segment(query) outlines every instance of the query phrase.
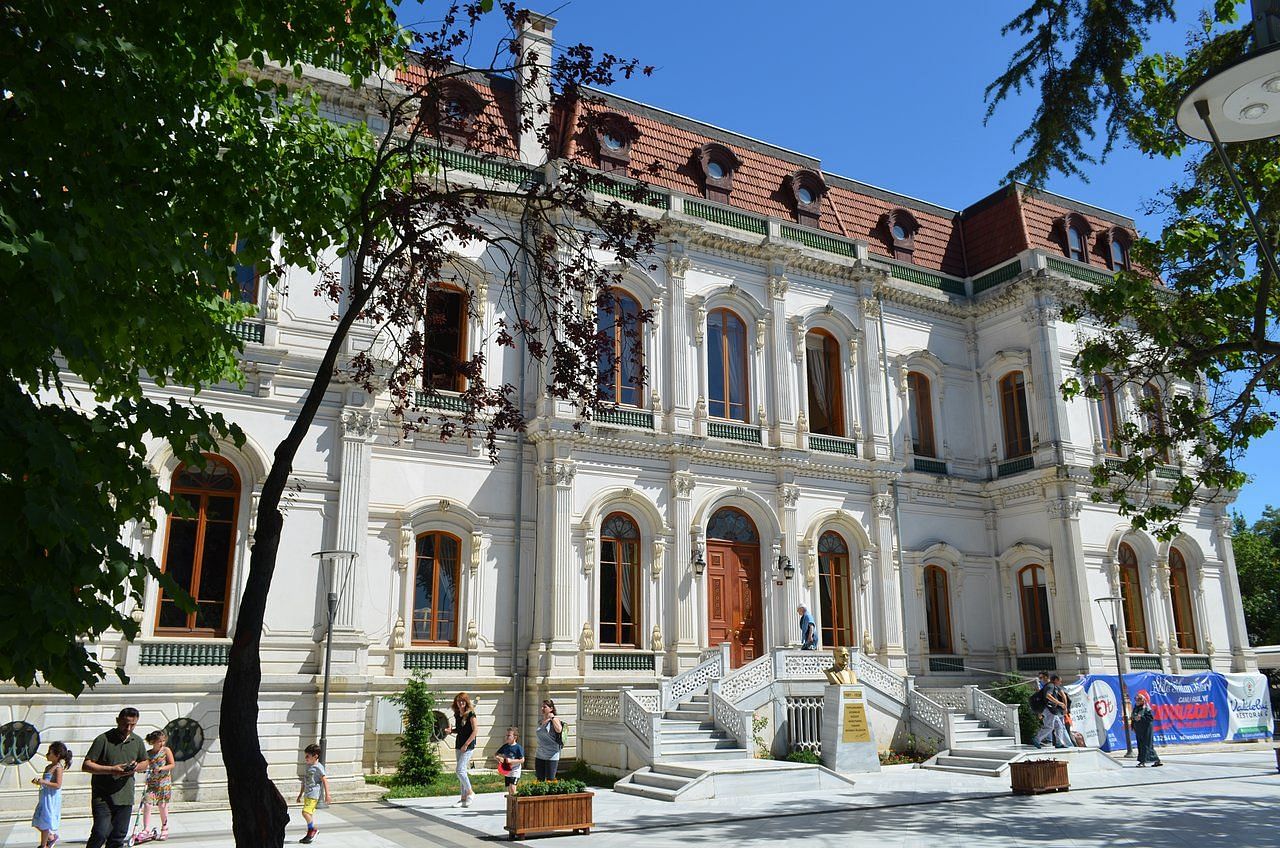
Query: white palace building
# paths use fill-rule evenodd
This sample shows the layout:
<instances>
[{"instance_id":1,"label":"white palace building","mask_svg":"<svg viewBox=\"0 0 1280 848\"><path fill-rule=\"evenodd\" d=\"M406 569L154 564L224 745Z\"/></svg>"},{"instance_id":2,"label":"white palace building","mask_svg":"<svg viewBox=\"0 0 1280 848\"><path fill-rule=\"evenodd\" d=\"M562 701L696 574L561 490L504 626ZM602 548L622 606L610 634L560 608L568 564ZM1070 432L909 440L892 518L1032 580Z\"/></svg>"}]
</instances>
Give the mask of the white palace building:
<instances>
[{"instance_id":1,"label":"white palace building","mask_svg":"<svg viewBox=\"0 0 1280 848\"><path fill-rule=\"evenodd\" d=\"M710 684L751 663L768 682L814 680L830 654L799 655L798 604L813 610L824 647L849 646L866 683L880 693L881 746L907 726L946 735L935 707L996 716L967 685L994 680L989 672L1056 670L1066 676L1115 670L1115 653L1099 597L1123 596L1122 665L1132 670L1257 670L1245 631L1225 499L1193 508L1172 544L1132 529L1109 504L1091 502L1091 466L1107 459L1112 430L1137 414L1137 395L1104 385L1103 401L1061 399L1082 329L1061 319L1061 295L1075 286L1106 285L1136 236L1129 217L1010 184L958 211L825 172L818 159L609 94L539 116L506 79L459 80L450 115L463 133L468 110L495 110L515 129L524 113L555 122L577 107L603 111L600 132L561 132L551 153L515 136L500 154L513 170L567 158L608 174L658 165L643 212L663 221L666 240L651 270L628 270L605 331L648 309L642 345L649 386L616 372L602 376L608 406L577 430L572 408L541 396L536 375L527 382L528 435L501 437L501 462L491 465L481 439L439 440L438 428L405 438L387 402L347 383L333 385L296 464L263 641L262 736L271 771L290 794L304 745L318 739L328 578L311 553L330 547L356 551L355 564L339 569L328 762L336 793L356 787L363 772L394 765L396 727L378 701L425 668L445 703L459 689L478 697L482 748L491 754L512 722L531 740L539 700L553 697L570 725L568 754L620 769L642 762L650 720L688 697L714 695L739 742L747 712L770 717L770 739L797 738L784 705L736 700ZM199 401L244 428L246 445L225 448L205 472L182 468L161 449L151 458L161 483L197 506L197 520L158 518L158 530L126 529L133 546L152 555L199 600L189 616L152 588L133 614L143 629L135 643L106 639L98 647L105 666L127 670L130 685L108 681L76 700L45 688L0 688L6 807L30 806L29 767L12 765L33 731L82 753L123 704L139 708L142 730L175 722L178 798L218 798L226 789L218 742L220 684L248 563L257 493L332 329L331 304L313 295L316 279L294 268L281 288L261 287L247 268L242 291L260 310L240 326L246 384L203 391ZM492 256L468 255L452 302L457 328L436 334L439 356L466 359L483 344L491 383L519 383L521 352L492 345L495 322L508 311ZM458 179L502 179L493 162L451 147L445 162ZM308 69L339 110L360 118L361 100L330 70ZM443 393L435 414L449 415L457 378L446 371L425 376ZM522 37L527 46L550 43L554 20L535 17ZM1192 459L1179 453L1150 482L1157 489ZM1147 385L1158 396L1187 388ZM155 397L190 397L166 386ZM86 790L77 767L69 788Z\"/></svg>"}]
</instances>

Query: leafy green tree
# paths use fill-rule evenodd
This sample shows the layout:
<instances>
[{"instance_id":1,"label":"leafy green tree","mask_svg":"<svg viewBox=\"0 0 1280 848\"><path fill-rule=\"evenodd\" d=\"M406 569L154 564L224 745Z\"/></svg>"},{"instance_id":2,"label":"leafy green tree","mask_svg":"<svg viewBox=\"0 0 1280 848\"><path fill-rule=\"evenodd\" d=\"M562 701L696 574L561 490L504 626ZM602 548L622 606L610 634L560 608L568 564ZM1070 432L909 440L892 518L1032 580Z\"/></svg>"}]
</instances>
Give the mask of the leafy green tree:
<instances>
[{"instance_id":1,"label":"leafy green tree","mask_svg":"<svg viewBox=\"0 0 1280 848\"><path fill-rule=\"evenodd\" d=\"M398 740L402 752L398 764L395 782L399 785L430 784L442 774L442 764L437 748L435 712L436 698L428 683L429 673L415 672L406 683L404 689L389 699L400 707L403 720L403 731Z\"/></svg>"},{"instance_id":2,"label":"leafy green tree","mask_svg":"<svg viewBox=\"0 0 1280 848\"><path fill-rule=\"evenodd\" d=\"M277 1L195 4L164 0L46 0L0 6L0 67L4 68L0 118L7 130L0 156L0 502L7 519L0 528L0 578L8 588L0 599L0 677L28 686L40 679L74 694L102 679L105 670L87 645L113 629L132 639L138 631L125 602L140 602L147 577L160 579L166 593L189 605L179 588L120 536L129 521L151 525L153 505L176 506L157 486L146 460L152 439L165 439L181 461L198 462L218 439L241 440L235 425L187 401L183 390L168 402L144 395L144 385L186 387L195 392L220 382L241 380L233 325L252 308L226 296L235 264L257 264L271 277L274 263L305 263L337 235L326 208L347 200L334 189L348 184L345 132L321 117L314 98L279 98L280 85L249 78L244 68L268 55L290 61L309 55L340 65L354 77L369 75L397 36L391 11L382 0L322 0L283 7Z\"/></svg>"},{"instance_id":3,"label":"leafy green tree","mask_svg":"<svg viewBox=\"0 0 1280 848\"><path fill-rule=\"evenodd\" d=\"M1017 674L1009 673L990 686L989 693L1001 702L1018 707L1020 733L1022 742L1027 745L1041 729L1041 722L1030 706L1030 697L1035 691L1035 685Z\"/></svg>"},{"instance_id":4,"label":"leafy green tree","mask_svg":"<svg viewBox=\"0 0 1280 848\"><path fill-rule=\"evenodd\" d=\"M1280 510L1272 506L1267 506L1261 518L1250 527L1239 513L1233 514L1233 547L1249 641L1251 645L1269 645L1280 644Z\"/></svg>"},{"instance_id":5,"label":"leafy green tree","mask_svg":"<svg viewBox=\"0 0 1280 848\"><path fill-rule=\"evenodd\" d=\"M1037 92L1039 103L1031 125L1019 138L1027 153L1010 175L1038 187L1053 173L1079 174L1117 143L1130 144L1147 155L1185 161L1185 177L1151 201L1151 209L1166 221L1158 238L1141 239L1132 252L1135 270L1121 272L1106 286L1084 287L1065 313L1086 327L1076 364L1085 378L1064 383L1064 397L1098 396L1092 376L1107 373L1142 397L1139 420L1122 427L1119 436L1126 458L1119 468L1095 467L1094 484L1140 527L1148 526L1167 539L1176 532L1176 520L1193 502L1220 498L1245 482L1236 465L1243 451L1277 424L1267 402L1280 388L1280 294L1259 253L1254 234L1222 163L1208 145L1186 139L1175 123L1176 106L1195 83L1252 49L1254 27L1240 24L1245 3L1219 0L1199 19L1183 52L1148 53L1146 47L1150 26L1175 15L1172 0L1129 0L1101 3L1084 0L1036 0L1004 29L1027 38L1004 72L988 89L989 112L1025 89ZM1280 141L1273 139L1231 146L1232 162L1273 249L1280 229ZM1180 451L1195 461L1174 483L1163 483L1154 475L1177 463ZM1100 131L1102 151L1093 152Z\"/></svg>"}]
</instances>

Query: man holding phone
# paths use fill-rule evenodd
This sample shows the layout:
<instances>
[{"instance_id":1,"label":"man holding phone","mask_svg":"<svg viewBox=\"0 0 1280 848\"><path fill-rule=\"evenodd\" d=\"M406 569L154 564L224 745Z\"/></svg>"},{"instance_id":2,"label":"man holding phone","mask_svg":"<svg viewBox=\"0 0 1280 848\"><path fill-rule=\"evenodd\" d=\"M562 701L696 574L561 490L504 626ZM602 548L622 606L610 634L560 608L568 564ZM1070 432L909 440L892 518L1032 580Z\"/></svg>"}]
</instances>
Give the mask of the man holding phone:
<instances>
[{"instance_id":1,"label":"man holding phone","mask_svg":"<svg viewBox=\"0 0 1280 848\"><path fill-rule=\"evenodd\" d=\"M91 805L93 820L92 832L86 844L90 848L123 848L128 838L128 831L134 798L134 776L137 769L146 767L148 761L146 747L142 739L132 731L140 718L138 711L130 707L121 710L117 718L117 727L96 737L82 761L82 770L91 774Z\"/></svg>"}]
</instances>

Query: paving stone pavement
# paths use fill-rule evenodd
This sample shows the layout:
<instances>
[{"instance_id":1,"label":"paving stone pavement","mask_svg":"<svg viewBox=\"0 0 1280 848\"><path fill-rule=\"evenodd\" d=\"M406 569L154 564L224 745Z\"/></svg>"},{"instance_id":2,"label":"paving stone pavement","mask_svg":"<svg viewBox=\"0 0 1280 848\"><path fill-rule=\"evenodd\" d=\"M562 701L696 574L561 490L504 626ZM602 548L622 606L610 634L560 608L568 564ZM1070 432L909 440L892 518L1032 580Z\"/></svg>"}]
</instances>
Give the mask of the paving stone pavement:
<instances>
[{"instance_id":1,"label":"paving stone pavement","mask_svg":"<svg viewBox=\"0 0 1280 848\"><path fill-rule=\"evenodd\" d=\"M598 791L595 800L596 829L591 835L531 838L526 845L604 848L627 846L829 846L868 845L877 848L936 848L941 839L970 848L1102 846L1280 848L1280 779L1272 751L1172 754L1164 750L1164 769L1136 769L1130 761L1123 770L1072 775L1072 791L1029 798L1011 797L1007 780L894 767L876 775L859 776L855 787L819 797L789 795L730 798L675 804ZM480 796L470 809L451 809L452 798L417 799L384 804L342 804L321 811L321 835L315 844L326 848L458 846L492 845L504 840L504 799L497 793ZM231 848L230 817L226 811L184 812L173 817L168 844L178 848ZM35 833L27 824L0 825L0 848L36 845ZM90 826L87 818L64 819L63 845L83 844ZM289 841L302 836L300 818L296 814Z\"/></svg>"}]
</instances>

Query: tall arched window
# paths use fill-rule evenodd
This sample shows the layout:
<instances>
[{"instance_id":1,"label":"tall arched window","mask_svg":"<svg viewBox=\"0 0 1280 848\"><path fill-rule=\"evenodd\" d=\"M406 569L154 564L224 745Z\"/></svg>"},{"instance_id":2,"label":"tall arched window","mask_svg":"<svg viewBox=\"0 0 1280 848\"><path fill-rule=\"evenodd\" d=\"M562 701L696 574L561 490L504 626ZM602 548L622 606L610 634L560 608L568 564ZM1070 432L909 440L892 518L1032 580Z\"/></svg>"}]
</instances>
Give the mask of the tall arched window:
<instances>
[{"instance_id":1,"label":"tall arched window","mask_svg":"<svg viewBox=\"0 0 1280 848\"><path fill-rule=\"evenodd\" d=\"M469 359L466 348L468 311L466 293L456 288L442 286L433 288L428 292L423 320L424 337L423 352L423 387L449 391L464 391L466 382L462 367Z\"/></svg>"},{"instance_id":2,"label":"tall arched window","mask_svg":"<svg viewBox=\"0 0 1280 848\"><path fill-rule=\"evenodd\" d=\"M1019 590L1021 603L1025 647L1028 653L1050 653L1052 649L1048 594L1043 566L1036 564L1023 567L1018 573Z\"/></svg>"},{"instance_id":3,"label":"tall arched window","mask_svg":"<svg viewBox=\"0 0 1280 848\"><path fill-rule=\"evenodd\" d=\"M1144 414L1148 431L1161 436L1165 435L1165 423L1162 397L1157 387L1151 382L1144 384L1142 392L1144 401L1147 408ZM1156 457L1163 462L1169 462L1169 455L1167 449L1161 448L1155 452Z\"/></svg>"},{"instance_id":4,"label":"tall arched window","mask_svg":"<svg viewBox=\"0 0 1280 848\"><path fill-rule=\"evenodd\" d=\"M1122 542L1118 552L1121 593L1126 640L1131 650L1141 653L1149 653L1149 647L1143 602L1141 580L1137 558L1131 546Z\"/></svg>"},{"instance_id":5,"label":"tall arched window","mask_svg":"<svg viewBox=\"0 0 1280 848\"><path fill-rule=\"evenodd\" d=\"M842 382L839 345L835 338L823 330L812 330L805 336L809 419L809 428L812 433L833 436L844 436Z\"/></svg>"},{"instance_id":6,"label":"tall arched window","mask_svg":"<svg viewBox=\"0 0 1280 848\"><path fill-rule=\"evenodd\" d=\"M602 645L615 645L638 646L638 597L640 562L639 556L640 534L634 519L622 513L612 513L601 524L600 536L601 552L599 583L599 640Z\"/></svg>"},{"instance_id":7,"label":"tall arched window","mask_svg":"<svg viewBox=\"0 0 1280 848\"><path fill-rule=\"evenodd\" d=\"M840 535L831 530L822 534L818 542L818 563L822 644L831 647L854 645L852 605L852 587L848 547Z\"/></svg>"},{"instance_id":8,"label":"tall arched window","mask_svg":"<svg viewBox=\"0 0 1280 848\"><path fill-rule=\"evenodd\" d=\"M924 569L927 633L930 654L953 654L948 578L945 568L935 565L929 565Z\"/></svg>"},{"instance_id":9,"label":"tall arched window","mask_svg":"<svg viewBox=\"0 0 1280 848\"><path fill-rule=\"evenodd\" d=\"M1005 458L1011 459L1031 454L1031 441L1028 406L1024 374L1020 371L1013 371L1000 378L999 385Z\"/></svg>"},{"instance_id":10,"label":"tall arched window","mask_svg":"<svg viewBox=\"0 0 1280 848\"><path fill-rule=\"evenodd\" d=\"M1173 608L1176 644L1181 652L1194 652L1198 650L1195 625L1191 599L1188 570L1185 559L1179 549L1171 548L1169 554L1169 572L1171 600Z\"/></svg>"},{"instance_id":11,"label":"tall arched window","mask_svg":"<svg viewBox=\"0 0 1280 848\"><path fill-rule=\"evenodd\" d=\"M1087 262L1084 236L1080 229L1074 225L1070 225L1067 230L1068 240L1068 256L1073 259L1082 262Z\"/></svg>"},{"instance_id":12,"label":"tall arched window","mask_svg":"<svg viewBox=\"0 0 1280 848\"><path fill-rule=\"evenodd\" d=\"M712 417L747 421L749 404L746 332L745 324L738 315L727 309L715 309L709 315L707 321L708 349L709 413Z\"/></svg>"},{"instance_id":13,"label":"tall arched window","mask_svg":"<svg viewBox=\"0 0 1280 848\"><path fill-rule=\"evenodd\" d=\"M932 458L937 456L935 444L931 394L931 383L928 377L919 372L911 371L907 377L911 435L914 455Z\"/></svg>"},{"instance_id":14,"label":"tall arched window","mask_svg":"<svg viewBox=\"0 0 1280 848\"><path fill-rule=\"evenodd\" d=\"M234 289L228 293L229 299L233 297L240 302L258 305L261 282L261 276L257 265L252 263L244 264L237 260L232 273ZM238 256L249 248L246 240L238 237L232 251Z\"/></svg>"},{"instance_id":15,"label":"tall arched window","mask_svg":"<svg viewBox=\"0 0 1280 848\"><path fill-rule=\"evenodd\" d=\"M211 636L225 636L227 631L228 601L232 571L240 482L234 468L222 458L206 455L207 464L204 470L191 465L180 466L174 473L171 489L173 499L188 506L190 516L171 514L168 520L163 570L194 599L196 607L195 612L185 612L161 590L159 600L156 627L157 633Z\"/></svg>"},{"instance_id":16,"label":"tall arched window","mask_svg":"<svg viewBox=\"0 0 1280 848\"><path fill-rule=\"evenodd\" d=\"M606 345L598 354L598 379L601 400L622 405L640 406L642 401L643 377L643 339L639 304L631 295L615 289L611 297L597 307L597 328Z\"/></svg>"},{"instance_id":17,"label":"tall arched window","mask_svg":"<svg viewBox=\"0 0 1280 848\"><path fill-rule=\"evenodd\" d=\"M1119 456L1121 452L1119 425L1113 380L1109 377L1104 375L1096 375L1094 381L1099 393L1097 403L1100 431L1100 438L1106 453Z\"/></svg>"},{"instance_id":18,"label":"tall arched window","mask_svg":"<svg viewBox=\"0 0 1280 848\"><path fill-rule=\"evenodd\" d=\"M1113 236L1111 239L1109 249L1111 270L1116 271L1127 270L1129 267L1129 258L1127 246L1124 242Z\"/></svg>"},{"instance_id":19,"label":"tall arched window","mask_svg":"<svg viewBox=\"0 0 1280 848\"><path fill-rule=\"evenodd\" d=\"M417 536L412 629L413 643L449 645L457 645L458 593L461 545L458 538L448 533L436 531Z\"/></svg>"}]
</instances>

